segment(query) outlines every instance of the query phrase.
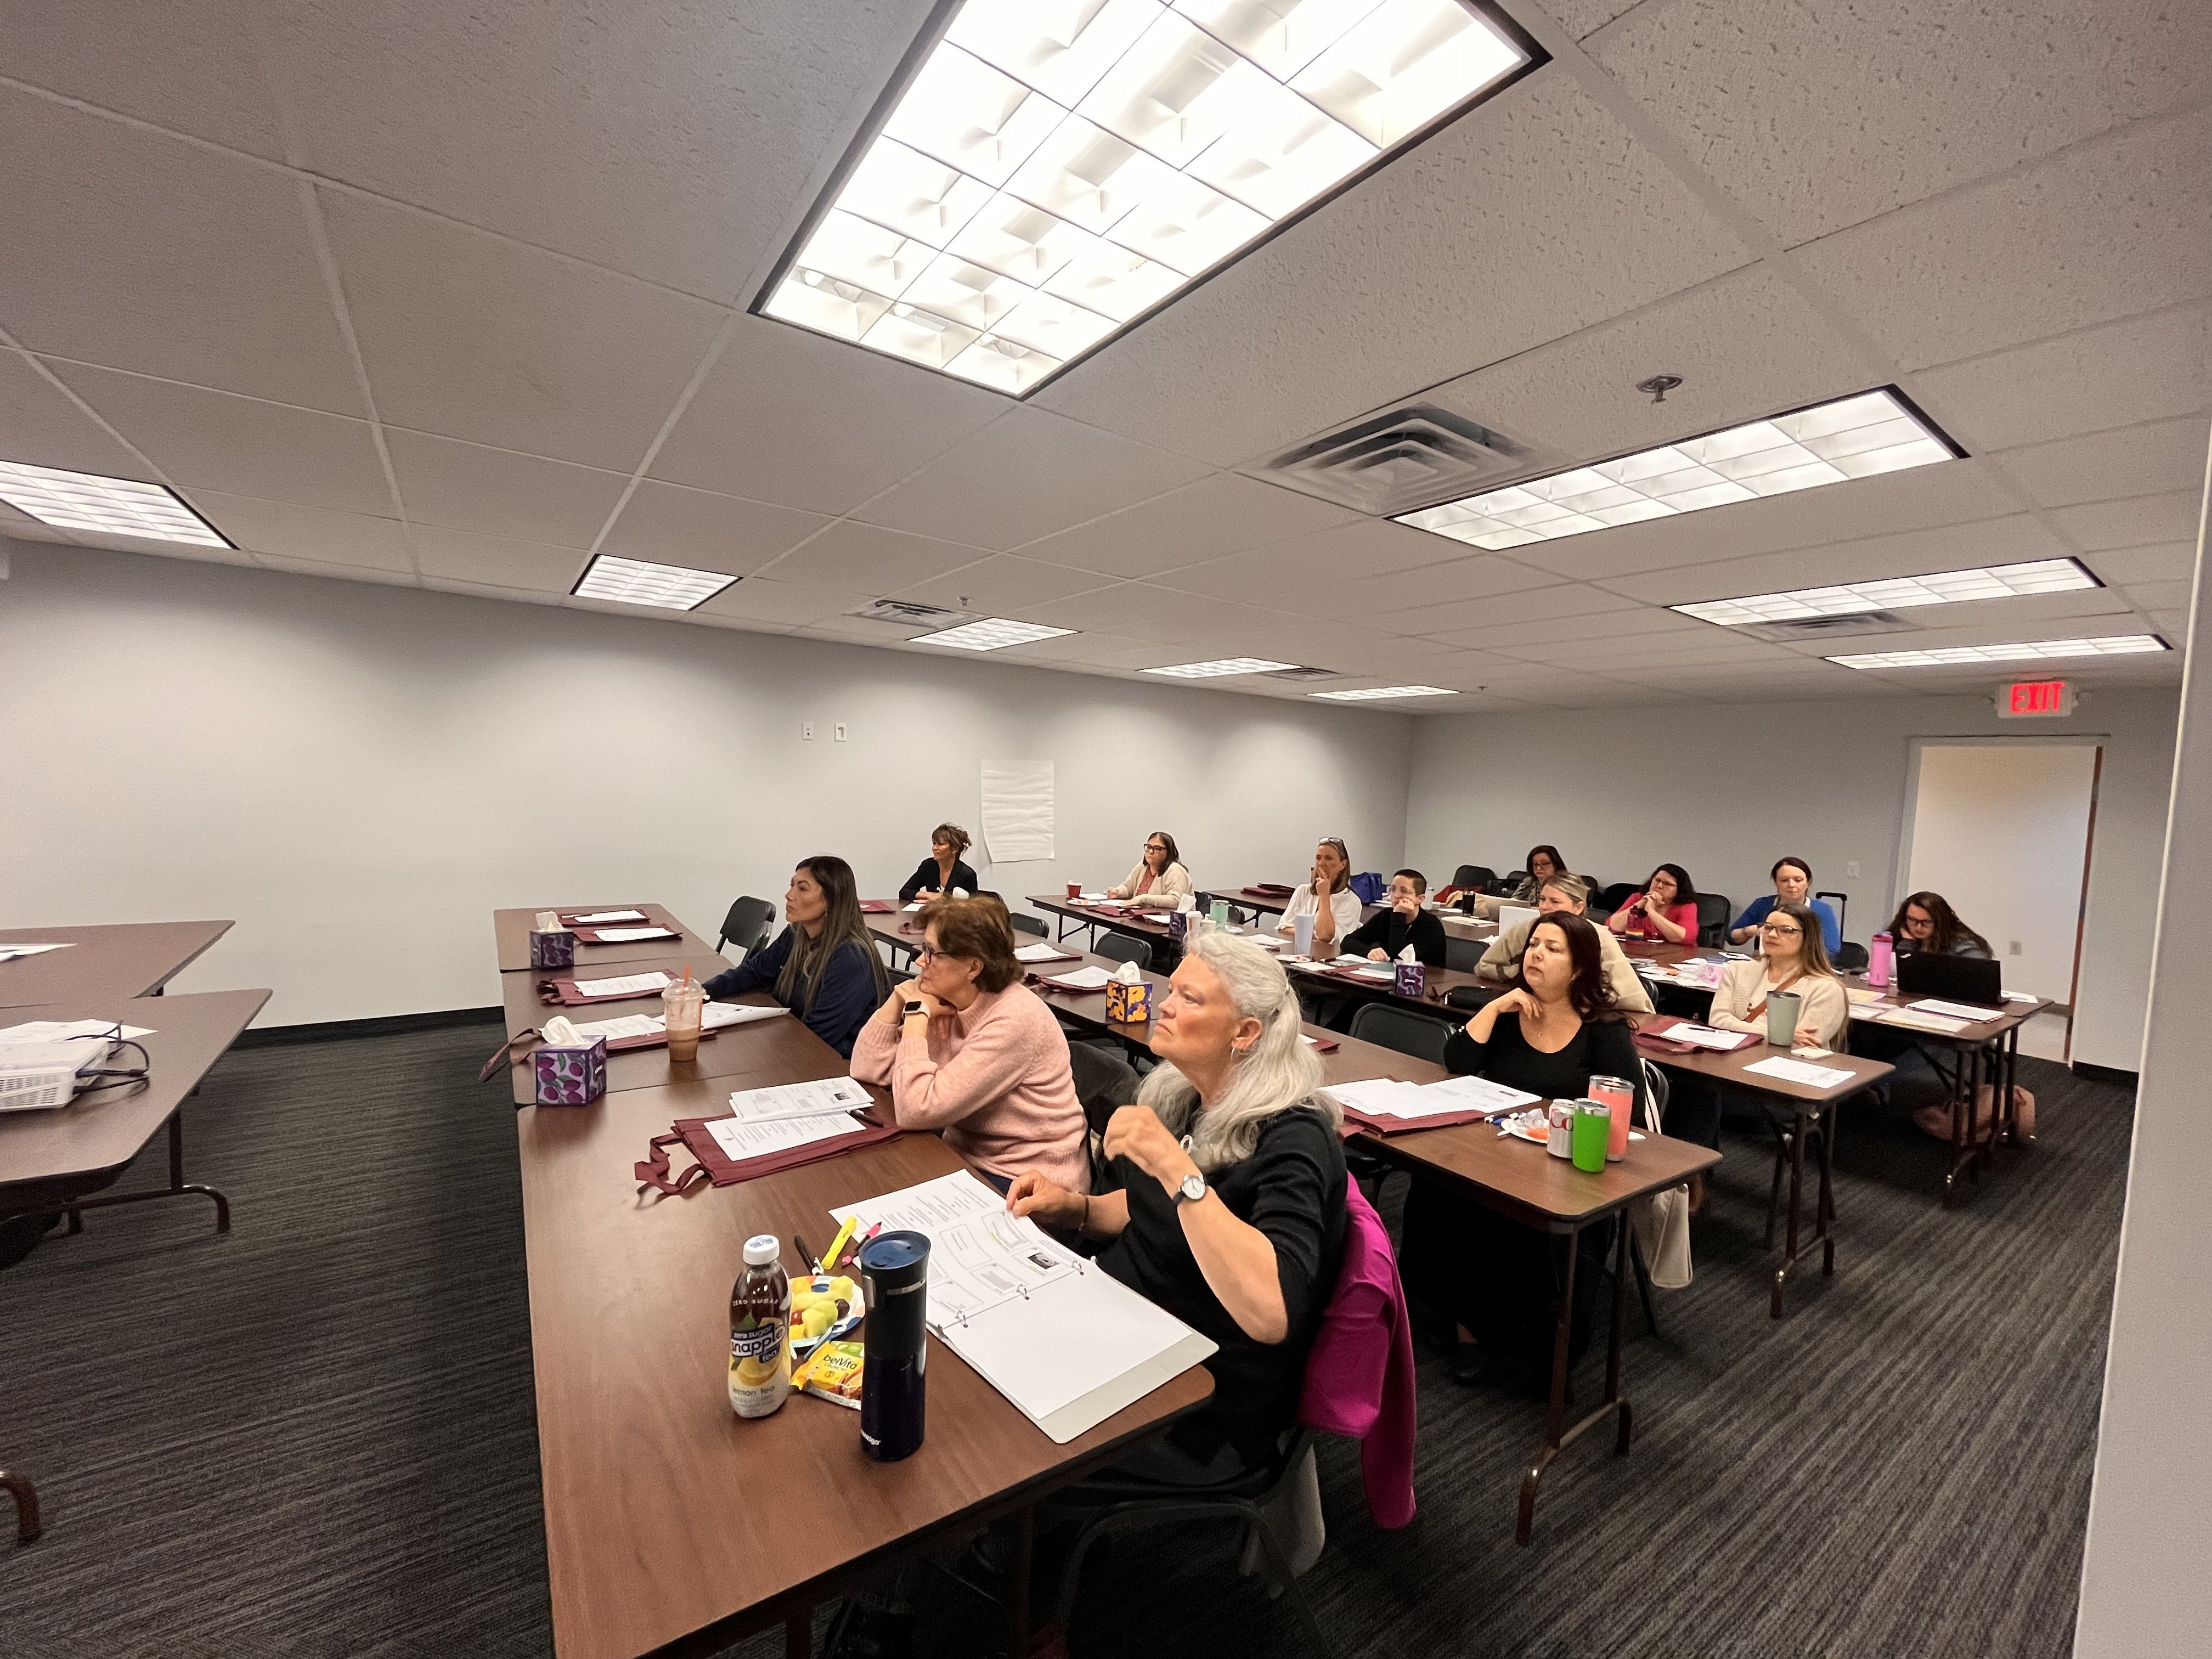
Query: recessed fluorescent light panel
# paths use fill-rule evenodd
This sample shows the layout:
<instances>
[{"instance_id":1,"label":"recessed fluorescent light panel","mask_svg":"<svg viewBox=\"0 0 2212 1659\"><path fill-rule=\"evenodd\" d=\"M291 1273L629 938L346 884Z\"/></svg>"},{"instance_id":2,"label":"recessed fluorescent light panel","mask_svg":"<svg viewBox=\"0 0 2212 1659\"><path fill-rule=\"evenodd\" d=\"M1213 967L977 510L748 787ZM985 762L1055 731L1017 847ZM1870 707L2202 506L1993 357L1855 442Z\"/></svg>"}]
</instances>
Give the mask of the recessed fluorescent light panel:
<instances>
[{"instance_id":1,"label":"recessed fluorescent light panel","mask_svg":"<svg viewBox=\"0 0 2212 1659\"><path fill-rule=\"evenodd\" d=\"M1723 626L1795 621L1929 605L2097 588L2102 585L2082 565L2069 557L1911 577L1845 584L1717 601L1672 605L1674 611Z\"/></svg>"},{"instance_id":2,"label":"recessed fluorescent light panel","mask_svg":"<svg viewBox=\"0 0 2212 1659\"><path fill-rule=\"evenodd\" d=\"M1143 669L1144 673L1169 677L1200 678L1277 672L1295 668L1297 665L1255 658L1232 658Z\"/></svg>"},{"instance_id":3,"label":"recessed fluorescent light panel","mask_svg":"<svg viewBox=\"0 0 2212 1659\"><path fill-rule=\"evenodd\" d=\"M1466 0L962 0L939 35L925 33L814 215L753 307L756 312L1021 398L1448 118L1540 62L1542 54L1502 17Z\"/></svg>"},{"instance_id":4,"label":"recessed fluorescent light panel","mask_svg":"<svg viewBox=\"0 0 2212 1659\"><path fill-rule=\"evenodd\" d=\"M2138 635L1881 653L1833 656L1826 660L1850 668L1860 670L1995 663L2158 653L2171 649L2159 636Z\"/></svg>"},{"instance_id":5,"label":"recessed fluorescent light panel","mask_svg":"<svg viewBox=\"0 0 2212 1659\"><path fill-rule=\"evenodd\" d=\"M1313 697L1348 702L1457 695L1455 691L1449 689L1422 685L1337 690L1308 694Z\"/></svg>"},{"instance_id":6,"label":"recessed fluorescent light panel","mask_svg":"<svg viewBox=\"0 0 2212 1659\"><path fill-rule=\"evenodd\" d=\"M729 574L599 555L596 556L573 592L575 596L621 603L684 611L693 610L739 580Z\"/></svg>"},{"instance_id":7,"label":"recessed fluorescent light panel","mask_svg":"<svg viewBox=\"0 0 2212 1659\"><path fill-rule=\"evenodd\" d=\"M1881 389L1541 477L1397 517L1396 521L1492 551L1957 459L1964 453L1893 388Z\"/></svg>"},{"instance_id":8,"label":"recessed fluorescent light panel","mask_svg":"<svg viewBox=\"0 0 2212 1659\"><path fill-rule=\"evenodd\" d=\"M225 548L233 545L171 490L163 485L0 460L0 498L39 521L55 527Z\"/></svg>"},{"instance_id":9,"label":"recessed fluorescent light panel","mask_svg":"<svg viewBox=\"0 0 2212 1659\"><path fill-rule=\"evenodd\" d=\"M1075 630L1007 619L988 618L915 637L909 641L973 651L988 651L1070 635Z\"/></svg>"}]
</instances>

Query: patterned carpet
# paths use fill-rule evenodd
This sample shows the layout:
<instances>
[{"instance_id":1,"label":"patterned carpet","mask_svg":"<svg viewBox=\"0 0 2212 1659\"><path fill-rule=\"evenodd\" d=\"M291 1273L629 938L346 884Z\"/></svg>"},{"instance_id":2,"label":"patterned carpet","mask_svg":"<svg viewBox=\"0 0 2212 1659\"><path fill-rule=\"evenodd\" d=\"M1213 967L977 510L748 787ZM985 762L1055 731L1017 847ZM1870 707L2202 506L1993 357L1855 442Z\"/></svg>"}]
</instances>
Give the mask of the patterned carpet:
<instances>
[{"instance_id":1,"label":"patterned carpet","mask_svg":"<svg viewBox=\"0 0 2212 1659\"><path fill-rule=\"evenodd\" d=\"M1511 1542L1514 1493L1540 1427L1539 1406L1455 1385L1424 1358L1419 1518L1402 1534L1378 1534L1360 1505L1355 1449L1328 1444L1321 1465L1332 1541L1306 1582L1339 1653L1373 1659L1444 1653L1495 1658L2063 1656L2070 1644L2132 1095L2027 1060L2043 1135L1953 1212L1937 1201L1943 1151L1905 1121L1926 1084L1909 1079L1892 1108L1847 1120L1839 1150L1839 1273L1793 1290L1789 1318L1768 1322L1759 1237L1769 1163L1759 1140L1733 1134L1697 1240L1697 1283L1660 1299L1660 1339L1632 1312L1626 1374L1638 1431L1632 1455L1613 1460L1607 1437L1574 1447L1549 1475L1531 1548ZM236 1231L219 1238L203 1201L101 1212L0 1275L0 1459L34 1474L46 1503L46 1537L0 1555L0 1653L21 1659L118 1656L518 1656L550 1653L514 1133L502 1090L473 1081L497 1031L475 1026L234 1053L188 1110L191 1173L228 1191ZM1231 1570L1229 1538L1194 1528L1127 1540L1093 1560L1073 1633L1077 1655L1201 1656L1299 1650L1294 1620ZM985 1608L947 1581L929 1592L924 1651L981 1652L994 1632ZM773 1635L733 1650L765 1659L782 1650ZM153 1158L125 1185L159 1183Z\"/></svg>"}]
</instances>

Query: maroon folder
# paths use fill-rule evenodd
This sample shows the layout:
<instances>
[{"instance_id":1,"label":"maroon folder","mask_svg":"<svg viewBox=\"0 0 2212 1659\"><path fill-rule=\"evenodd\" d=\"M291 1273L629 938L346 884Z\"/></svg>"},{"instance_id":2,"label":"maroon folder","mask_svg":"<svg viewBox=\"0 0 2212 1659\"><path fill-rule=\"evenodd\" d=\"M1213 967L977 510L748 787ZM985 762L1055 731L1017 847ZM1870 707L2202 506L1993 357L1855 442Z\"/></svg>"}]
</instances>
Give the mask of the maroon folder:
<instances>
[{"instance_id":1,"label":"maroon folder","mask_svg":"<svg viewBox=\"0 0 2212 1659\"><path fill-rule=\"evenodd\" d=\"M697 1118L676 1121L670 1133L653 1138L648 1158L633 1166L640 1185L678 1195L699 1185L702 1177L719 1188L808 1164L896 1137L902 1132L895 1124L882 1123L877 1108L854 1113L861 1125L855 1131L752 1158L735 1161L726 1156L707 1126L715 1119ZM671 1175L670 1148L679 1142L691 1153L696 1162L679 1174Z\"/></svg>"},{"instance_id":2,"label":"maroon folder","mask_svg":"<svg viewBox=\"0 0 2212 1659\"><path fill-rule=\"evenodd\" d=\"M678 940L682 937L679 933L649 923L643 924L627 924L611 925L622 929L648 927L653 929L645 939L608 941L600 935L606 930L594 927L574 927L570 929L581 943L592 945L646 943L659 939Z\"/></svg>"}]
</instances>

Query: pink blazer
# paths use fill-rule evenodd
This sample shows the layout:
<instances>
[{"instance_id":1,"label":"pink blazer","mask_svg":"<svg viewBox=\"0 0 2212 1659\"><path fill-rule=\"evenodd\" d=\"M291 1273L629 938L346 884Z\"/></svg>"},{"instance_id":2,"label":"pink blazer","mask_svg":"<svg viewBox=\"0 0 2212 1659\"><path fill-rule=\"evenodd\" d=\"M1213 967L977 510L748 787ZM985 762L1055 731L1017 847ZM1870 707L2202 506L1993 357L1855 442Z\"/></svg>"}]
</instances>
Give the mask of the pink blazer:
<instances>
[{"instance_id":1,"label":"pink blazer","mask_svg":"<svg viewBox=\"0 0 2212 1659\"><path fill-rule=\"evenodd\" d=\"M1382 1528L1402 1528L1414 1515L1413 1467L1417 1426L1413 1357L1408 1315L1388 1231L1354 1181L1348 1177L1346 1228L1340 1272L1307 1363L1298 1419L1306 1427L1360 1440L1363 1482L1371 1518Z\"/></svg>"}]
</instances>

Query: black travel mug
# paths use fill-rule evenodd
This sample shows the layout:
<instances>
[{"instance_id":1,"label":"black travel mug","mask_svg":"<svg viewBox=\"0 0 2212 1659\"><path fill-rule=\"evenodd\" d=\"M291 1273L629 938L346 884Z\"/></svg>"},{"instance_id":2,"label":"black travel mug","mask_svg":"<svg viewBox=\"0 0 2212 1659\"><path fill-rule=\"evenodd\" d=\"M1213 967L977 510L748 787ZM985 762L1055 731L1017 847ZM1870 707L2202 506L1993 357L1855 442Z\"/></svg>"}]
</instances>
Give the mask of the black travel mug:
<instances>
[{"instance_id":1,"label":"black travel mug","mask_svg":"<svg viewBox=\"0 0 2212 1659\"><path fill-rule=\"evenodd\" d=\"M903 1231L882 1233L862 1248L857 1262L866 1279L865 1357L861 1396L861 1435L866 1455L881 1462L902 1460L921 1446L925 1427L927 1332L927 1277L931 1241L922 1232Z\"/></svg>"}]
</instances>

